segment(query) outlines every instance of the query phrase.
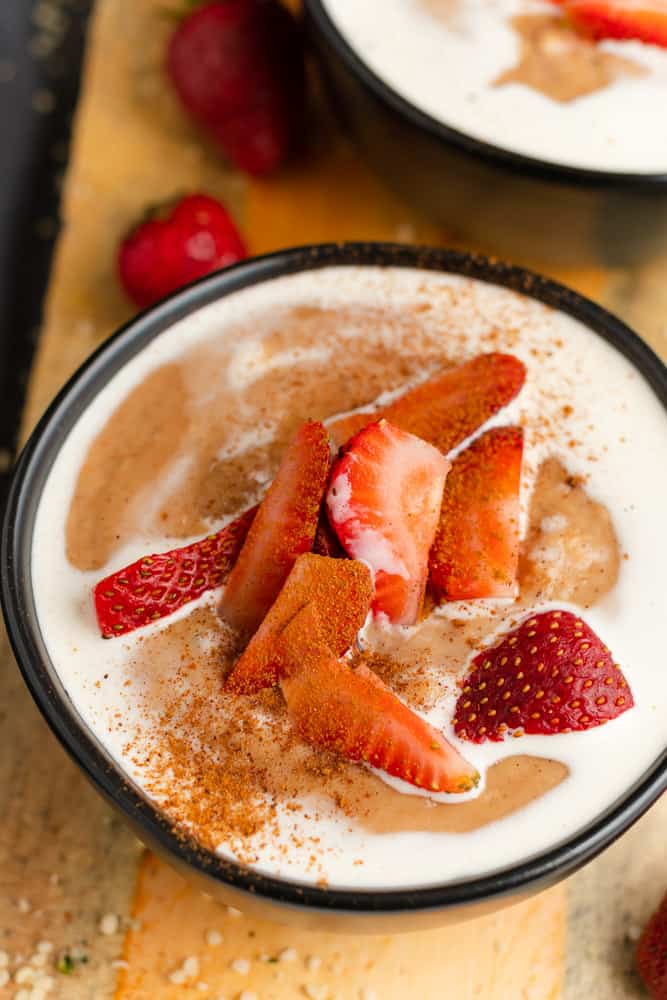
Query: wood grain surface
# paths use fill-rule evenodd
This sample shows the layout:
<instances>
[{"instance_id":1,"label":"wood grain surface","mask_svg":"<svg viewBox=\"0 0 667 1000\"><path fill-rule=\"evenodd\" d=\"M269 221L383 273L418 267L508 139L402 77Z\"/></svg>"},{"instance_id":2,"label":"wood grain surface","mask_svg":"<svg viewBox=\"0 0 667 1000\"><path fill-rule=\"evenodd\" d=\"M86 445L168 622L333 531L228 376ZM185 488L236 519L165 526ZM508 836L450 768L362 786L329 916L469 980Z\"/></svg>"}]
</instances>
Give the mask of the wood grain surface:
<instances>
[{"instance_id":1,"label":"wood grain surface","mask_svg":"<svg viewBox=\"0 0 667 1000\"><path fill-rule=\"evenodd\" d=\"M41 969L54 980L49 996L77 1000L189 1000L196 997L236 999L247 989L263 1000L309 996L350 1000L440 1000L621 1000L643 996L633 968L634 939L667 882L667 799L663 799L624 838L565 885L493 916L453 928L403 936L360 939L298 932L231 914L189 887L172 870L142 850L131 833L92 790L49 733L23 685L2 632L0 644L0 949L7 952L12 974L29 964L40 940L54 945ZM148 205L187 190L202 189L221 197L231 206L255 253L308 241L381 238L448 244L448 234L398 200L363 164L337 131L314 86L309 144L301 160L276 179L249 183L228 170L189 127L164 81L162 66L163 45L173 22L165 14L166 0L98 0L90 37L84 87L64 194L63 224L23 426L24 437L66 377L113 330L133 314L114 278L114 250L121 235ZM624 315L665 357L667 353L667 258L635 272L561 271L554 274ZM198 970L181 985L169 979L188 957L198 959ZM74 959L70 974L56 971L65 953ZM14 996L21 986L13 982L0 989L0 996ZM284 949L296 949L292 961L274 961Z\"/></svg>"}]
</instances>

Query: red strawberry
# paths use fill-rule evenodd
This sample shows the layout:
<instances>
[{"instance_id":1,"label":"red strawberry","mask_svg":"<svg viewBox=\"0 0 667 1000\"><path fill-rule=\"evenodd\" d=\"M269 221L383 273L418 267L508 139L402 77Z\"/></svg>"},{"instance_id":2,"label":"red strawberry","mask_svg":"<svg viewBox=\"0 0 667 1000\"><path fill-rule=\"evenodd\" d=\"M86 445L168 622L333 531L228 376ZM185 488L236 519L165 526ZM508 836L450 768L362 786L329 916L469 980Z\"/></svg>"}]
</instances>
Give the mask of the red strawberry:
<instances>
[{"instance_id":1,"label":"red strawberry","mask_svg":"<svg viewBox=\"0 0 667 1000\"><path fill-rule=\"evenodd\" d=\"M126 633L171 614L206 591L218 587L224 580L234 563L243 544L257 509L253 507L215 534L188 546L160 554L144 557L99 582L95 588L94 599L98 623L103 637L108 638Z\"/></svg>"},{"instance_id":2,"label":"red strawberry","mask_svg":"<svg viewBox=\"0 0 667 1000\"><path fill-rule=\"evenodd\" d=\"M637 951L637 964L639 972L653 1000L667 1000L667 894L660 905L647 924L639 940Z\"/></svg>"},{"instance_id":3,"label":"red strawberry","mask_svg":"<svg viewBox=\"0 0 667 1000\"><path fill-rule=\"evenodd\" d=\"M387 407L374 414L357 414L332 422L329 428L335 441L342 444L367 421L383 417L392 424L427 441L445 454L462 442L516 396L522 387L525 379L525 366L512 355L491 353L481 355L462 365L449 369L408 391Z\"/></svg>"},{"instance_id":4,"label":"red strawberry","mask_svg":"<svg viewBox=\"0 0 667 1000\"><path fill-rule=\"evenodd\" d=\"M221 617L241 632L248 635L254 633L278 595L299 555L312 549L331 461L329 437L323 424L310 421L302 426L288 447L276 476L256 515L243 547L231 572L219 608Z\"/></svg>"},{"instance_id":5,"label":"red strawberry","mask_svg":"<svg viewBox=\"0 0 667 1000\"><path fill-rule=\"evenodd\" d=\"M140 307L147 307L179 288L205 275L243 259L247 256L247 251L232 218L221 203L201 193L181 198L164 218L150 218L138 225L121 243L118 255L118 270L121 282L128 296Z\"/></svg>"},{"instance_id":6,"label":"red strawberry","mask_svg":"<svg viewBox=\"0 0 667 1000\"><path fill-rule=\"evenodd\" d=\"M307 603L316 607L322 623L322 641L336 655L341 655L353 645L358 632L364 624L373 594L373 586L368 568L360 562L346 559L333 559L306 553L298 558L282 589L230 675L226 686L238 693L249 694L278 682L279 660L276 651L276 642L283 629Z\"/></svg>"},{"instance_id":7,"label":"red strawberry","mask_svg":"<svg viewBox=\"0 0 667 1000\"><path fill-rule=\"evenodd\" d=\"M363 665L353 670L345 661L339 660L320 640L319 616L312 605L307 605L284 630L278 644L282 673L281 684L291 722L303 740L323 749L335 752L352 761L363 761L392 775L429 790L456 793L467 791L476 785L479 779L478 773L441 734L410 709L370 670Z\"/></svg>"},{"instance_id":8,"label":"red strawberry","mask_svg":"<svg viewBox=\"0 0 667 1000\"><path fill-rule=\"evenodd\" d=\"M620 668L615 664L609 651L588 625L569 611L548 611L529 618L492 647L484 650L475 657L456 706L454 725L458 737L478 743L488 740L501 741L508 732L546 735L589 729L615 718L633 706L633 696Z\"/></svg>"},{"instance_id":9,"label":"red strawberry","mask_svg":"<svg viewBox=\"0 0 667 1000\"><path fill-rule=\"evenodd\" d=\"M384 419L370 425L352 438L344 454L333 467L327 498L329 519L345 550L351 557L367 563L373 571L375 584L374 613L385 613L392 623L408 625L416 623L422 608L429 551L436 531L445 480L450 465L439 451L422 440L393 426Z\"/></svg>"},{"instance_id":10,"label":"red strawberry","mask_svg":"<svg viewBox=\"0 0 667 1000\"><path fill-rule=\"evenodd\" d=\"M517 591L517 574L519 550L519 493L523 444L523 434L520 428L506 427L490 430L481 436L455 459L446 482L439 526L429 559L430 585L437 600L451 600L515 596Z\"/></svg>"},{"instance_id":11,"label":"red strawberry","mask_svg":"<svg viewBox=\"0 0 667 1000\"><path fill-rule=\"evenodd\" d=\"M186 109L208 133L235 165L253 175L267 174L280 166L288 156L302 127L305 98L305 72L301 35L295 19L278 0L226 0L200 6L180 24L170 41L167 59L168 73Z\"/></svg>"},{"instance_id":12,"label":"red strawberry","mask_svg":"<svg viewBox=\"0 0 667 1000\"><path fill-rule=\"evenodd\" d=\"M563 6L571 21L579 28L596 39L635 39L651 44L667 47L667 0L565 0Z\"/></svg>"}]
</instances>

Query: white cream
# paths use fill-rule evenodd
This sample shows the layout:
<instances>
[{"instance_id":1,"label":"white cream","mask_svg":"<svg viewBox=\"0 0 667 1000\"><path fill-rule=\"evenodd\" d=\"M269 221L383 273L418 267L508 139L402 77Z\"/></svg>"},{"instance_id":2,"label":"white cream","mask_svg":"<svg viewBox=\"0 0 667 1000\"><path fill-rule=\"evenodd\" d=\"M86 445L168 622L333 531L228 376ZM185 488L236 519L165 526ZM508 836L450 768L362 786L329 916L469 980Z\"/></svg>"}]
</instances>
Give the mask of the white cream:
<instances>
[{"instance_id":1,"label":"white cream","mask_svg":"<svg viewBox=\"0 0 667 1000\"><path fill-rule=\"evenodd\" d=\"M465 357L489 348L483 337L496 329L496 348L509 350L526 362L529 377L520 395L493 423L523 422L527 435L522 503L524 527L533 474L545 455L558 455L571 472L589 475L588 491L608 506L623 551L629 552L615 589L584 616L612 650L631 684L637 706L609 725L581 734L525 738L487 746L457 745L482 770L506 755L523 753L560 759L572 772L560 786L525 808L476 832L463 834L408 833L380 835L367 832L344 816L319 808L321 818L308 824L298 812L281 813L281 841L262 849L256 868L288 878L312 882L325 876L333 886L384 887L428 885L486 872L520 861L575 833L623 795L664 750L667 709L667 678L662 655L662 631L667 612L665 511L667 507L667 414L642 377L618 352L571 318L504 289L458 277L404 269L334 268L287 277L241 291L183 320L155 340L102 390L64 443L46 483L36 520L32 571L38 617L50 656L77 711L129 778L141 787L146 776L125 750L129 732L141 736L144 723L132 689L124 687L136 635L106 642L99 639L90 594L97 579L145 553L173 547L172 539L139 536L117 553L103 572L80 573L67 562L65 551L65 520L78 473L91 442L126 394L157 366L210 338L225 338L236 323L280 304L340 306L379 304L410 309L439 301L447 313L419 310L420 322L465 345ZM575 408L565 437L539 441L534 429L545 416L557 417L565 403ZM457 743L450 726L455 689L450 683L429 719ZM457 604L438 610L436 617L477 615L492 602L477 602L476 607ZM311 866L312 843L300 850L288 839L291 833L320 837L318 866ZM237 359L247 359L251 344L238 343ZM232 363L228 372L214 376L234 380L240 369ZM538 365L530 351L536 347L546 356ZM391 330L383 331L388 351L392 349ZM565 438L579 438L581 446L571 448ZM192 604L178 612L180 618L192 612ZM221 853L231 855L230 845L220 844ZM489 640L497 626L489 619ZM366 631L379 637L376 624ZM158 623L141 634L165 627Z\"/></svg>"},{"instance_id":2,"label":"white cream","mask_svg":"<svg viewBox=\"0 0 667 1000\"><path fill-rule=\"evenodd\" d=\"M472 137L515 152L563 165L616 172L667 173L667 132L664 121L667 98L667 49L632 41L599 43L603 50L626 57L646 69L645 75L621 77L608 87L564 104L522 84L492 85L500 75L518 64L520 41L509 20L517 14L555 13L555 5L545 0L463 0L454 25L433 16L419 0L324 0L324 5L340 32L368 67L402 97L437 120Z\"/></svg>"}]
</instances>

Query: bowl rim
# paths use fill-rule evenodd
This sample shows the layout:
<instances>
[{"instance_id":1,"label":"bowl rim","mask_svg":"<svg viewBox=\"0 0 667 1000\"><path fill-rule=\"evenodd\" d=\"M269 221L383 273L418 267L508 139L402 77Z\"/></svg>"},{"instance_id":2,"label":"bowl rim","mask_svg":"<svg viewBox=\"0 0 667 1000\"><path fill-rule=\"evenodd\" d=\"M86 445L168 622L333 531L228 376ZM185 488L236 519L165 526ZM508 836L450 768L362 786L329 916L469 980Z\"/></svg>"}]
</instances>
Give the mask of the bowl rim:
<instances>
[{"instance_id":1,"label":"bowl rim","mask_svg":"<svg viewBox=\"0 0 667 1000\"><path fill-rule=\"evenodd\" d=\"M372 70L342 34L322 0L303 0L306 20L310 19L347 68L367 90L389 110L408 120L411 125L429 134L431 138L454 147L459 151L485 163L510 173L546 182L558 183L572 187L637 193L658 194L667 192L667 171L642 173L623 171L613 171L571 166L517 152L474 137L468 133L440 121L405 98Z\"/></svg>"},{"instance_id":2,"label":"bowl rim","mask_svg":"<svg viewBox=\"0 0 667 1000\"><path fill-rule=\"evenodd\" d=\"M41 713L61 744L102 794L122 811L127 820L176 864L186 865L222 885L293 907L353 914L433 911L477 903L535 890L571 873L622 834L667 789L667 747L634 785L593 821L564 842L514 865L479 876L434 886L396 889L329 888L261 874L222 858L185 838L125 776L72 705L49 658L39 629L31 586L30 561L34 521L44 485L66 435L104 384L145 345L187 315L237 290L285 275L332 266L407 267L456 274L509 288L573 316L624 354L643 375L667 410L667 367L639 337L616 317L571 289L524 269L478 255L449 250L387 243L343 243L295 247L251 259L201 279L130 320L98 348L71 377L46 410L21 453L13 476L3 521L0 554L0 595L10 641L25 681Z\"/></svg>"}]
</instances>

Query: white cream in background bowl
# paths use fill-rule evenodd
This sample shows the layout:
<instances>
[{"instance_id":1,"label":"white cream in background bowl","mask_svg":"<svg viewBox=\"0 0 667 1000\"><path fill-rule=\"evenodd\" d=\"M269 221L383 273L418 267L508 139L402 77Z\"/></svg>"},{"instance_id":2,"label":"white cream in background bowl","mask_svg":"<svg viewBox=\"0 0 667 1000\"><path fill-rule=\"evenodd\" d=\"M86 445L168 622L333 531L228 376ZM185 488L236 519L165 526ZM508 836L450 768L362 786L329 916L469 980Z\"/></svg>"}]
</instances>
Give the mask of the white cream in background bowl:
<instances>
[{"instance_id":1,"label":"white cream in background bowl","mask_svg":"<svg viewBox=\"0 0 667 1000\"><path fill-rule=\"evenodd\" d=\"M516 65L520 55L520 41L510 19L521 14L557 15L557 5L537 0L451 0L322 0L323 7L346 42L373 73L404 99L439 122L473 138L511 152L561 166L629 174L667 174L667 49L634 41L602 41L599 50L627 58L646 72L641 75L620 77L603 89L567 102L556 101L525 85L513 83L496 86L493 81Z\"/></svg>"}]
</instances>

